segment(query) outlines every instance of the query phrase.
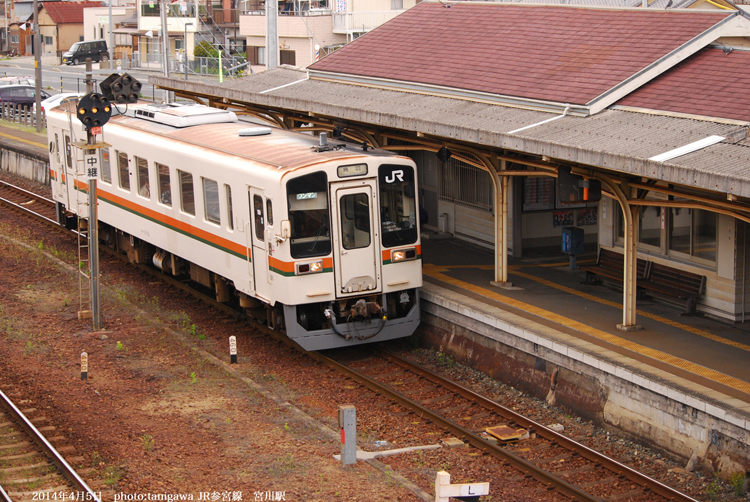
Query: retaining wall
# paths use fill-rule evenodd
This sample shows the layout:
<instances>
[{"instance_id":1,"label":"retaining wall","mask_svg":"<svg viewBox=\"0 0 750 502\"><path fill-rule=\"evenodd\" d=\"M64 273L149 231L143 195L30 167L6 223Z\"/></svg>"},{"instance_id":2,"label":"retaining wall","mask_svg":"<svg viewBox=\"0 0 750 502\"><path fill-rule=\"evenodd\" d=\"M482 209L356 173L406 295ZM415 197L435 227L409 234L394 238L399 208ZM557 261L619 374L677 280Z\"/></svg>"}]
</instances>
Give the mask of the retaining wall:
<instances>
[{"instance_id":1,"label":"retaining wall","mask_svg":"<svg viewBox=\"0 0 750 502\"><path fill-rule=\"evenodd\" d=\"M38 154L27 149L10 144L4 144L0 150L0 169L49 185L50 185L49 159L47 155Z\"/></svg>"},{"instance_id":2,"label":"retaining wall","mask_svg":"<svg viewBox=\"0 0 750 502\"><path fill-rule=\"evenodd\" d=\"M553 394L557 406L561 406L606 428L615 428L635 440L686 460L695 453L702 466L724 477L750 469L750 404L689 381L599 346L494 307L476 302L461 294L426 282L421 291L422 313L422 334L424 344L454 356L458 360L543 400L549 393L553 373L558 370L558 382Z\"/></svg>"}]
</instances>

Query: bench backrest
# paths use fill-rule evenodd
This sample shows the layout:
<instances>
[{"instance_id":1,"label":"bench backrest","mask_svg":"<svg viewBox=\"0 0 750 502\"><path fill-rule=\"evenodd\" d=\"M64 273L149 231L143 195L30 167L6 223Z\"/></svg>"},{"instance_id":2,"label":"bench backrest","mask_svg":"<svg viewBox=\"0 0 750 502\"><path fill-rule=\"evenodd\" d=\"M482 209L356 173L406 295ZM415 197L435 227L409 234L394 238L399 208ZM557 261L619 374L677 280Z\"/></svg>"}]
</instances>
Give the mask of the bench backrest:
<instances>
[{"instance_id":1,"label":"bench backrest","mask_svg":"<svg viewBox=\"0 0 750 502\"><path fill-rule=\"evenodd\" d=\"M601 247L599 252L599 256L596 264L613 271L618 271L624 274L624 255ZM637 278L645 278L648 272L649 264L648 260L637 259Z\"/></svg>"},{"instance_id":2,"label":"bench backrest","mask_svg":"<svg viewBox=\"0 0 750 502\"><path fill-rule=\"evenodd\" d=\"M652 262L650 268L648 279L653 282L666 286L673 287L688 293L703 294L705 287L705 276L700 275Z\"/></svg>"}]
</instances>

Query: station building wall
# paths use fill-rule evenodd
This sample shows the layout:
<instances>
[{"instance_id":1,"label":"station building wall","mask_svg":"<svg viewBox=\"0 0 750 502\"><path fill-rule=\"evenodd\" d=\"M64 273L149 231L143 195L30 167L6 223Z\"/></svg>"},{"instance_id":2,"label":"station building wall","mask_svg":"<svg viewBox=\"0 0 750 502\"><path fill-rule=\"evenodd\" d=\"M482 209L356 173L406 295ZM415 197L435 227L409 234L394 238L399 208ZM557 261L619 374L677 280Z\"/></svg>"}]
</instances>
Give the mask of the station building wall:
<instances>
[{"instance_id":1,"label":"station building wall","mask_svg":"<svg viewBox=\"0 0 750 502\"><path fill-rule=\"evenodd\" d=\"M672 210L652 206L642 211L638 247L638 257L706 277L706 292L698 301L698 311L734 322L741 322L750 315L750 243L750 226L726 215L687 209ZM600 204L599 246L622 253L623 249L622 226L622 213L618 201L604 195Z\"/></svg>"}]
</instances>

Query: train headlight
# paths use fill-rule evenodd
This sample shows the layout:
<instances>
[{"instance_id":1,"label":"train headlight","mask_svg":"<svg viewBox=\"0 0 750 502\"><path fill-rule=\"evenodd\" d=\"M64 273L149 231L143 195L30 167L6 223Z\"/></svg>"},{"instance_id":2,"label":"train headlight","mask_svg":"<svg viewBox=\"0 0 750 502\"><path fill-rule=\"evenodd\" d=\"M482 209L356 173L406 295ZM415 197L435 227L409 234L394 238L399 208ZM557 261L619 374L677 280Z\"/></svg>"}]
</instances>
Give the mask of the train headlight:
<instances>
[{"instance_id":1,"label":"train headlight","mask_svg":"<svg viewBox=\"0 0 750 502\"><path fill-rule=\"evenodd\" d=\"M406 249L393 250L391 253L391 262L396 262L414 260L416 257L416 248L404 248Z\"/></svg>"},{"instance_id":2,"label":"train headlight","mask_svg":"<svg viewBox=\"0 0 750 502\"><path fill-rule=\"evenodd\" d=\"M301 263L296 263L296 275L303 275L322 272L323 270L323 264L322 259L318 261Z\"/></svg>"}]
</instances>

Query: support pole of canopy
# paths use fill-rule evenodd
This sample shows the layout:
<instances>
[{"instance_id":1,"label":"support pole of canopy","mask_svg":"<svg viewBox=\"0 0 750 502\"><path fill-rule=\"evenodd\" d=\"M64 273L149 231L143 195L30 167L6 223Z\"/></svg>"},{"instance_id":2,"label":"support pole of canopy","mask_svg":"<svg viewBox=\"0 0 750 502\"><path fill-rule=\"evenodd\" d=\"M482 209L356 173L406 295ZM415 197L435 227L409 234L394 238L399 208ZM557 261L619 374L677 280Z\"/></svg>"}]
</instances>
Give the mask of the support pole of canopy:
<instances>
[{"instance_id":1,"label":"support pole of canopy","mask_svg":"<svg viewBox=\"0 0 750 502\"><path fill-rule=\"evenodd\" d=\"M637 265L637 224L640 213L640 208L629 204L628 198L621 188L607 177L601 175L597 178L607 185L618 200L622 209L624 224L624 265L623 288L623 323L617 325L618 329L626 331L635 331L643 328L636 323Z\"/></svg>"}]
</instances>

